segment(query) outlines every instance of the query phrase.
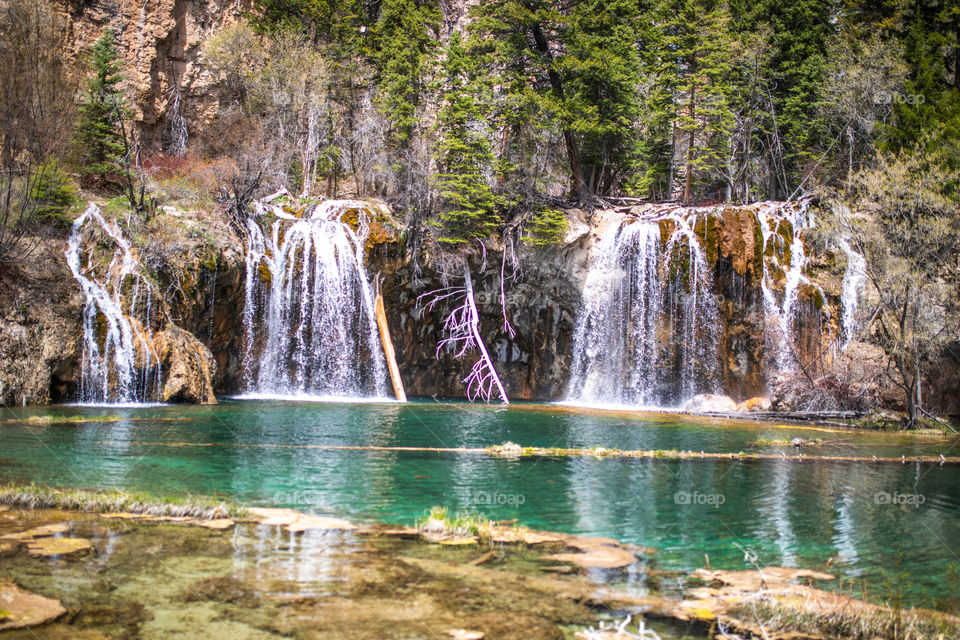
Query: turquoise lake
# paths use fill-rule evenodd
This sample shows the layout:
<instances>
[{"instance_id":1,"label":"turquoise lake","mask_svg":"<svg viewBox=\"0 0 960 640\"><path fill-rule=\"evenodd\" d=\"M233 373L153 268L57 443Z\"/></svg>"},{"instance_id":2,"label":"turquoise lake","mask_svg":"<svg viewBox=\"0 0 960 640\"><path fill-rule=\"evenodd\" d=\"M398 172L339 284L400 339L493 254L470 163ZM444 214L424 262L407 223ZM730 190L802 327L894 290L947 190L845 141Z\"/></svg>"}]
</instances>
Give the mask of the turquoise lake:
<instances>
[{"instance_id":1,"label":"turquoise lake","mask_svg":"<svg viewBox=\"0 0 960 640\"><path fill-rule=\"evenodd\" d=\"M842 580L834 585L882 601L902 590L911 604L929 606L960 592L960 467L938 464L798 461L790 438L821 441L804 452L819 455L883 456L956 455L960 448L956 439L793 427L658 414L595 411L551 405L518 404L508 407L435 402L366 404L228 401L217 406L75 407L0 410L0 478L59 486L137 490L160 495L180 494L225 495L242 504L283 506L362 520L411 524L433 505L480 512L494 519L516 519L527 527L610 537L657 549L650 562L658 569L695 569L709 560L713 568L749 568L744 555L754 555L759 566L779 565L826 569ZM508 441L539 447L784 452L788 459L763 461L677 460L578 457L506 458L474 453L327 449L321 447L484 447Z\"/></svg>"}]
</instances>

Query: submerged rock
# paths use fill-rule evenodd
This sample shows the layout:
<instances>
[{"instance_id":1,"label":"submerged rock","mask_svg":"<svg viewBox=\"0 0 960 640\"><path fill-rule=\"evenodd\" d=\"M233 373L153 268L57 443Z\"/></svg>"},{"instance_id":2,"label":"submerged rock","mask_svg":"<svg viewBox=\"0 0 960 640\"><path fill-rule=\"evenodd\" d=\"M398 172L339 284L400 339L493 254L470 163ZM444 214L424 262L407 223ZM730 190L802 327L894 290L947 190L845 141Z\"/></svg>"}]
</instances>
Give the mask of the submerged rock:
<instances>
[{"instance_id":1,"label":"submerged rock","mask_svg":"<svg viewBox=\"0 0 960 640\"><path fill-rule=\"evenodd\" d=\"M738 409L738 405L733 399L728 396L712 394L700 394L692 398L683 405L682 410L695 413L719 413L736 412Z\"/></svg>"},{"instance_id":2,"label":"submerged rock","mask_svg":"<svg viewBox=\"0 0 960 640\"><path fill-rule=\"evenodd\" d=\"M0 631L28 628L40 625L53 620L64 614L66 610L59 601L41 596L21 589L10 580L0 580Z\"/></svg>"},{"instance_id":3,"label":"submerged rock","mask_svg":"<svg viewBox=\"0 0 960 640\"><path fill-rule=\"evenodd\" d=\"M79 538L55 537L31 539L26 543L28 552L31 556L38 557L58 557L79 555L89 553L93 551L93 546L91 542L85 539Z\"/></svg>"}]
</instances>

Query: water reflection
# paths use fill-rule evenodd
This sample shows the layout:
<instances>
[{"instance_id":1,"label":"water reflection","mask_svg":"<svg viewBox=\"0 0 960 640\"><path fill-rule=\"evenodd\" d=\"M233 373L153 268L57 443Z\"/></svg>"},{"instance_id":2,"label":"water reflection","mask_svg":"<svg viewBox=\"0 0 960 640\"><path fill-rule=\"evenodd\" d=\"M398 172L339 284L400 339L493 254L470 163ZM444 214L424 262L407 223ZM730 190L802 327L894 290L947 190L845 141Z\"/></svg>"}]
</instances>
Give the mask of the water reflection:
<instances>
[{"instance_id":1,"label":"water reflection","mask_svg":"<svg viewBox=\"0 0 960 640\"><path fill-rule=\"evenodd\" d=\"M357 519L412 523L433 505L480 511L496 519L518 519L529 527L612 537L658 549L654 562L660 569L702 567L708 555L713 567L744 568L744 548L757 555L759 564L815 567L882 585L895 569L899 553L916 599L950 588L937 578L960 554L960 468L940 465L798 462L794 459L756 462L689 459L500 458L470 453L323 449L316 446L478 447L510 441L534 446L641 448L723 451L749 450L761 438L811 437L808 430L776 430L766 425L690 421L673 416L649 417L523 406L508 409L463 405L356 405L277 403L226 403L217 407L155 407L139 409L62 408L0 411L0 477L56 485L137 489L153 493L225 494L240 502L288 507ZM290 580L334 571L322 558L327 539L305 537L299 541L262 542L289 556ZM903 436L817 431L827 447L858 455L890 455ZM902 444L905 455L947 453L954 444L947 439L914 439Z\"/></svg>"}]
</instances>

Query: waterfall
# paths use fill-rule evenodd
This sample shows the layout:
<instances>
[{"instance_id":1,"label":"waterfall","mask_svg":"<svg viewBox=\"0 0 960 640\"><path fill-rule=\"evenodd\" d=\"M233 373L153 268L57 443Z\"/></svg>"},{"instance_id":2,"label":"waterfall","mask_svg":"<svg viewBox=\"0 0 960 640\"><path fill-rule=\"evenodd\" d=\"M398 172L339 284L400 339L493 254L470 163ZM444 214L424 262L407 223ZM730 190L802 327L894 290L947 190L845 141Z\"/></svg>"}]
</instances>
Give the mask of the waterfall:
<instances>
[{"instance_id":1,"label":"waterfall","mask_svg":"<svg viewBox=\"0 0 960 640\"><path fill-rule=\"evenodd\" d=\"M797 299L798 289L801 284L813 286L823 295L822 289L806 277L803 272L807 261L802 235L803 231L815 226L815 220L806 203L802 203L796 207L781 203L760 203L757 207L756 214L763 238L763 256L770 254L777 257L784 281L782 298L778 301L774 291L774 275L764 258L761 288L766 319L774 321L770 337L774 351L774 364L777 371L792 369L796 365L792 347L794 338L793 334L794 308Z\"/></svg>"},{"instance_id":2,"label":"waterfall","mask_svg":"<svg viewBox=\"0 0 960 640\"><path fill-rule=\"evenodd\" d=\"M857 320L861 293L866 280L866 265L864 257L852 248L847 238L841 236L837 241L848 259L842 282L841 295L842 321L842 330L841 349L845 349L854 338L858 329Z\"/></svg>"},{"instance_id":3,"label":"waterfall","mask_svg":"<svg viewBox=\"0 0 960 640\"><path fill-rule=\"evenodd\" d=\"M102 218L99 207L91 203L87 209L73 224L65 253L70 270L81 287L85 300L82 317L83 340L80 393L81 402L141 403L159 397L161 392L160 361L152 348L149 333L155 310L153 288L140 272L139 263L118 227ZM97 254L98 242L101 238L114 246L108 261Z\"/></svg>"},{"instance_id":4,"label":"waterfall","mask_svg":"<svg viewBox=\"0 0 960 640\"><path fill-rule=\"evenodd\" d=\"M327 200L296 215L287 212L282 205L262 201L247 222L248 238L244 311L245 349L243 368L246 397L364 397L387 398L385 362L376 324L373 297L364 266L364 248L369 223L366 203L346 200ZM356 231L343 218L348 214L356 214Z\"/></svg>"},{"instance_id":5,"label":"waterfall","mask_svg":"<svg viewBox=\"0 0 960 640\"><path fill-rule=\"evenodd\" d=\"M711 274L693 225L698 218L675 213L649 220L639 220L612 226L603 236L592 257L583 293L584 305L578 317L573 340L573 359L567 399L578 403L651 406L676 406L695 394L716 390L718 319ZM670 233L664 242L662 228Z\"/></svg>"}]
</instances>

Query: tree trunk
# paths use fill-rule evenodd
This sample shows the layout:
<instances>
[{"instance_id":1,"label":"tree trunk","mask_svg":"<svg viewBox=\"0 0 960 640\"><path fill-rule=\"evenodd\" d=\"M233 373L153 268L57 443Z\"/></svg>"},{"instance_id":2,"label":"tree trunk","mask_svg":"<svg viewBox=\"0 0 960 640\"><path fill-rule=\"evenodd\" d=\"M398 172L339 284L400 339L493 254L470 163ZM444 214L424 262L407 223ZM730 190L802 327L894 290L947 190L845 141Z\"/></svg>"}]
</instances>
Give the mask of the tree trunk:
<instances>
[{"instance_id":1,"label":"tree trunk","mask_svg":"<svg viewBox=\"0 0 960 640\"><path fill-rule=\"evenodd\" d=\"M695 141L695 84L691 84L689 103L689 116L693 122L688 137L688 144L686 168L684 196L683 201L685 205L690 205L693 171L693 156Z\"/></svg>"},{"instance_id":2,"label":"tree trunk","mask_svg":"<svg viewBox=\"0 0 960 640\"><path fill-rule=\"evenodd\" d=\"M571 172L573 190L581 201L586 200L589 195L589 191L585 183L573 133L570 129L565 127L563 131L564 140ZM548 77L553 93L562 102L564 98L562 82L559 74L552 66L552 58L546 38L539 24L535 23L531 27L536 49L547 61L548 69Z\"/></svg>"}]
</instances>

